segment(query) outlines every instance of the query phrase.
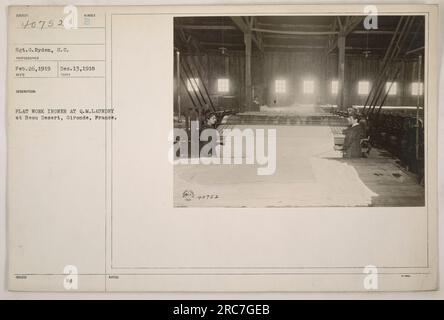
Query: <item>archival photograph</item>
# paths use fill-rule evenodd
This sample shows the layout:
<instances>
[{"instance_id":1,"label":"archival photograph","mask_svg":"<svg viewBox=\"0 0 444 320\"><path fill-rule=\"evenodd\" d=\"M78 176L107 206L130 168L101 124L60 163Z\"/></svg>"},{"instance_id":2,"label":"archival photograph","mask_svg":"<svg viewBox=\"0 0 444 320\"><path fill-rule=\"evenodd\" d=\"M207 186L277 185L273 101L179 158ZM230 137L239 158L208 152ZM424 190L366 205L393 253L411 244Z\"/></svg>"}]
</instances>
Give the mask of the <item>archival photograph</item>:
<instances>
[{"instance_id":1,"label":"archival photograph","mask_svg":"<svg viewBox=\"0 0 444 320\"><path fill-rule=\"evenodd\" d=\"M11 6L7 8L6 123L6 246L4 288L10 295L89 292L192 294L282 295L301 294L368 294L430 291L439 288L438 216L439 188L438 151L439 79L441 67L439 49L440 32L437 5L342 4L300 5L66 6ZM179 303L170 315L191 315Z\"/></svg>"},{"instance_id":2,"label":"archival photograph","mask_svg":"<svg viewBox=\"0 0 444 320\"><path fill-rule=\"evenodd\" d=\"M424 137L426 133L424 94L427 89L423 79L426 68L425 15L399 16L389 15L367 16L214 16L174 17L174 133L171 140L171 159L174 163L174 207L421 207L425 205Z\"/></svg>"}]
</instances>

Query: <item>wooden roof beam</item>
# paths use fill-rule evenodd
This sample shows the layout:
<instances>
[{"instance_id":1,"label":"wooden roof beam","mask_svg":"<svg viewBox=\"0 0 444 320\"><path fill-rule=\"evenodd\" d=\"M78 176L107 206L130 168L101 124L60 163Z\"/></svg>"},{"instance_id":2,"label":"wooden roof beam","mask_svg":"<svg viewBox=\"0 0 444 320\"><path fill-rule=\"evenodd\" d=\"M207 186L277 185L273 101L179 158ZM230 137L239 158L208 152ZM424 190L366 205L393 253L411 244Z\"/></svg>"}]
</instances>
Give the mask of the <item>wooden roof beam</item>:
<instances>
[{"instance_id":1,"label":"wooden roof beam","mask_svg":"<svg viewBox=\"0 0 444 320\"><path fill-rule=\"evenodd\" d=\"M244 34L248 33L252 34L252 39L255 44L260 51L263 52L263 46L261 38L259 38L254 34L252 33L253 29L251 26L253 25L253 17L249 20L245 21L242 17L238 16L232 16L231 18L236 25Z\"/></svg>"},{"instance_id":2,"label":"wooden roof beam","mask_svg":"<svg viewBox=\"0 0 444 320\"><path fill-rule=\"evenodd\" d=\"M307 40L307 37L304 35L292 35L272 34L262 34L262 37L266 39L279 39L298 40ZM310 37L310 40L325 40L326 35L315 35Z\"/></svg>"},{"instance_id":3,"label":"wooden roof beam","mask_svg":"<svg viewBox=\"0 0 444 320\"><path fill-rule=\"evenodd\" d=\"M191 34L186 34L184 30L182 28L179 33L180 37L180 38L184 44L188 47L189 50L193 47L197 53L200 53L200 45L198 40L194 38Z\"/></svg>"},{"instance_id":4,"label":"wooden roof beam","mask_svg":"<svg viewBox=\"0 0 444 320\"><path fill-rule=\"evenodd\" d=\"M329 31L331 27L331 25L326 25L296 24L278 24L259 22L258 20L257 25L263 27L270 27L270 29L275 29L282 28L299 30L302 29L309 29L311 30L316 29L318 30Z\"/></svg>"},{"instance_id":5,"label":"wooden roof beam","mask_svg":"<svg viewBox=\"0 0 444 320\"><path fill-rule=\"evenodd\" d=\"M337 23L340 23L340 30L338 34L339 35L346 37L348 35L356 28L358 24L362 22L363 18L363 17L358 16L356 17L348 17L345 24L342 24L342 28L341 29L341 24L342 22L340 18ZM326 52L327 55L332 51L338 46L338 38L336 38L329 47Z\"/></svg>"},{"instance_id":6,"label":"wooden roof beam","mask_svg":"<svg viewBox=\"0 0 444 320\"><path fill-rule=\"evenodd\" d=\"M319 35L325 35L325 36L333 34L338 34L338 32L334 31L294 31L276 30L266 29L256 28L252 28L252 32L253 31L264 33L284 34L285 35L304 35L308 36Z\"/></svg>"},{"instance_id":7,"label":"wooden roof beam","mask_svg":"<svg viewBox=\"0 0 444 320\"><path fill-rule=\"evenodd\" d=\"M251 32L249 26L241 16L234 16L230 18L232 19L232 20L235 24L242 32L246 33Z\"/></svg>"},{"instance_id":8,"label":"wooden roof beam","mask_svg":"<svg viewBox=\"0 0 444 320\"><path fill-rule=\"evenodd\" d=\"M175 25L174 28L179 29L199 30L236 30L238 29L234 26L224 25Z\"/></svg>"}]
</instances>

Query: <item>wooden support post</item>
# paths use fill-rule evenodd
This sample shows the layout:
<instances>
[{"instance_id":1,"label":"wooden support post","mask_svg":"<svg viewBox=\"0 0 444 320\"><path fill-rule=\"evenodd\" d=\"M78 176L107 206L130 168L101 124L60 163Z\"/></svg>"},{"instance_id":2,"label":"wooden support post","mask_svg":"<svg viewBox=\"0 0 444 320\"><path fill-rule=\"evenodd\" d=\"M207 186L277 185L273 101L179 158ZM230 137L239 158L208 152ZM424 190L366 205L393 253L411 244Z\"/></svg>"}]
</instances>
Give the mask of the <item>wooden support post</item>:
<instances>
[{"instance_id":1,"label":"wooden support post","mask_svg":"<svg viewBox=\"0 0 444 320\"><path fill-rule=\"evenodd\" d=\"M422 78L421 74L422 64L422 55L419 55L418 60L418 74L417 81L418 89L417 93L416 124L416 142L415 146L416 152L416 160L419 160L420 156L419 152L420 140L419 142L420 124L420 120L419 118L420 114L419 109L420 111L421 93L421 84ZM423 88L423 93L425 92ZM424 89L424 84L423 87Z\"/></svg>"},{"instance_id":2,"label":"wooden support post","mask_svg":"<svg viewBox=\"0 0 444 320\"><path fill-rule=\"evenodd\" d=\"M338 109L343 110L345 110L345 105L344 101L345 93L345 58L345 39L346 39L345 35L341 33L338 38L338 47L339 51L338 56L338 100Z\"/></svg>"},{"instance_id":3,"label":"wooden support post","mask_svg":"<svg viewBox=\"0 0 444 320\"><path fill-rule=\"evenodd\" d=\"M252 40L252 36L251 32L244 33L245 49L245 102L246 111L250 111L251 109L252 97L252 90L251 67L251 62Z\"/></svg>"},{"instance_id":4,"label":"wooden support post","mask_svg":"<svg viewBox=\"0 0 444 320\"><path fill-rule=\"evenodd\" d=\"M319 96L319 100L320 104L327 104L329 99L330 89L329 91L330 87L328 85L329 76L328 72L329 68L328 62L329 58L328 55L323 55L323 71L321 79L320 88L321 88Z\"/></svg>"},{"instance_id":5,"label":"wooden support post","mask_svg":"<svg viewBox=\"0 0 444 320\"><path fill-rule=\"evenodd\" d=\"M405 90L404 86L405 80L405 60L401 61L400 74L398 83L397 88L397 97L396 102L398 106L402 106L404 105L403 102L405 94Z\"/></svg>"},{"instance_id":6,"label":"wooden support post","mask_svg":"<svg viewBox=\"0 0 444 320\"><path fill-rule=\"evenodd\" d=\"M178 51L176 51L176 99L178 114L178 122L181 122L181 110L180 85L180 52Z\"/></svg>"},{"instance_id":7,"label":"wooden support post","mask_svg":"<svg viewBox=\"0 0 444 320\"><path fill-rule=\"evenodd\" d=\"M225 67L225 77L229 78L229 64L230 60L228 55L225 55L224 61Z\"/></svg>"}]
</instances>

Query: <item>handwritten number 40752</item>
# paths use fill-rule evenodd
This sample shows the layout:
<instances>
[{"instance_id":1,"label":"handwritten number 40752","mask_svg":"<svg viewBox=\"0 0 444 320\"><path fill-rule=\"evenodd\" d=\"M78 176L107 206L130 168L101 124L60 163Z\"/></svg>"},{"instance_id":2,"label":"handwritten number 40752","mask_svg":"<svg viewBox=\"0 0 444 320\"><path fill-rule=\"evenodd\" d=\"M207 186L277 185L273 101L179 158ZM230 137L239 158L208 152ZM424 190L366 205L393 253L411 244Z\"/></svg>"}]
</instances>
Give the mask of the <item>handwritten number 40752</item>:
<instances>
[{"instance_id":1,"label":"handwritten number 40752","mask_svg":"<svg viewBox=\"0 0 444 320\"><path fill-rule=\"evenodd\" d=\"M201 195L197 196L198 201L199 200L210 199L217 199L220 197L217 195Z\"/></svg>"},{"instance_id":2,"label":"handwritten number 40752","mask_svg":"<svg viewBox=\"0 0 444 320\"><path fill-rule=\"evenodd\" d=\"M28 21L22 23L23 28L26 29L41 29L50 28L63 27L63 19L59 19L55 20L53 19L49 19L51 20L42 20L34 21L26 20Z\"/></svg>"}]
</instances>

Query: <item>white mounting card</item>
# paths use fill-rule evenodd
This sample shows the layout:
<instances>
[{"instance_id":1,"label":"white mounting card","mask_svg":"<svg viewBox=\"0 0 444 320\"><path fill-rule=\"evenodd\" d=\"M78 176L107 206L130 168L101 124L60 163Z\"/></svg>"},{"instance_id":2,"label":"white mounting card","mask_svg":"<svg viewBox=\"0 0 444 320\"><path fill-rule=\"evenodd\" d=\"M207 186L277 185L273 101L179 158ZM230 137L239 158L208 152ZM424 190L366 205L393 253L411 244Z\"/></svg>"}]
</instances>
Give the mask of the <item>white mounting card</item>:
<instances>
[{"instance_id":1,"label":"white mounting card","mask_svg":"<svg viewBox=\"0 0 444 320\"><path fill-rule=\"evenodd\" d=\"M8 288L13 291L151 291L284 292L307 291L417 291L438 289L437 218L438 11L435 5L346 5L168 6L11 6L8 12L7 137L8 149L7 202L8 224ZM363 150L366 139L360 139L359 152L366 151L355 159L347 150L355 125L369 130L371 150ZM215 143L208 155L204 156L206 133ZM354 124L353 112L359 114L358 124ZM227 134L241 134L240 140Z\"/></svg>"}]
</instances>

